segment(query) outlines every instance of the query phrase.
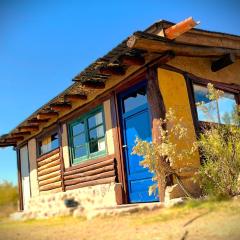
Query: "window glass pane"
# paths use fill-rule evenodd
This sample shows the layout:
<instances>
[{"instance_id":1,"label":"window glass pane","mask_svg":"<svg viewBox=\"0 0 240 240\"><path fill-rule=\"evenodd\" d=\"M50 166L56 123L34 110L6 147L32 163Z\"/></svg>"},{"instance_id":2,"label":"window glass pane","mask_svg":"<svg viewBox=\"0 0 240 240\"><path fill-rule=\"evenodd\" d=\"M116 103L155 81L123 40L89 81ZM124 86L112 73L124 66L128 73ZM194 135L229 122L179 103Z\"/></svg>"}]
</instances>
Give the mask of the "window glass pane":
<instances>
[{"instance_id":1,"label":"window glass pane","mask_svg":"<svg viewBox=\"0 0 240 240\"><path fill-rule=\"evenodd\" d=\"M90 141L95 139L100 138L104 136L104 130L103 125L102 125L98 127L89 131L89 135Z\"/></svg>"},{"instance_id":2,"label":"window glass pane","mask_svg":"<svg viewBox=\"0 0 240 240\"><path fill-rule=\"evenodd\" d=\"M88 119L88 124L89 128L92 128L102 123L103 123L103 119L102 112L99 112L93 116L89 118Z\"/></svg>"},{"instance_id":3,"label":"window glass pane","mask_svg":"<svg viewBox=\"0 0 240 240\"><path fill-rule=\"evenodd\" d=\"M57 132L55 135L54 133L51 137L51 149L55 149L59 147L59 140Z\"/></svg>"},{"instance_id":4,"label":"window glass pane","mask_svg":"<svg viewBox=\"0 0 240 240\"><path fill-rule=\"evenodd\" d=\"M124 112L127 112L132 110L142 105L147 103L146 87L142 87L135 92L128 96L124 98L123 97Z\"/></svg>"},{"instance_id":5,"label":"window glass pane","mask_svg":"<svg viewBox=\"0 0 240 240\"><path fill-rule=\"evenodd\" d=\"M207 96L208 94L208 89L205 87L197 85L194 85L194 92L195 100L197 105L197 109L198 117L199 121L212 122L218 123L218 119L217 102L214 100L209 100ZM223 96L218 100L219 113L220 117L220 123L229 124L233 123L233 116L236 110L237 105L236 102L234 94L228 93L225 92Z\"/></svg>"},{"instance_id":6,"label":"window glass pane","mask_svg":"<svg viewBox=\"0 0 240 240\"><path fill-rule=\"evenodd\" d=\"M84 133L79 135L78 135L74 137L73 138L73 143L74 147L82 145L85 143L85 134Z\"/></svg>"},{"instance_id":7,"label":"window glass pane","mask_svg":"<svg viewBox=\"0 0 240 240\"><path fill-rule=\"evenodd\" d=\"M105 143L105 139L103 138L101 139L99 139L98 142L98 147L99 151L104 151L106 147Z\"/></svg>"},{"instance_id":8,"label":"window glass pane","mask_svg":"<svg viewBox=\"0 0 240 240\"><path fill-rule=\"evenodd\" d=\"M84 122L82 121L78 123L72 127L72 130L73 136L77 135L82 132L84 131Z\"/></svg>"},{"instance_id":9,"label":"window glass pane","mask_svg":"<svg viewBox=\"0 0 240 240\"><path fill-rule=\"evenodd\" d=\"M82 147L78 147L74 148L74 158L79 158L87 155L86 148L85 146L80 146Z\"/></svg>"},{"instance_id":10,"label":"window glass pane","mask_svg":"<svg viewBox=\"0 0 240 240\"><path fill-rule=\"evenodd\" d=\"M105 140L103 137L102 139L98 139L97 141L97 139L93 140L89 143L90 153L94 153L96 152L105 150Z\"/></svg>"},{"instance_id":11,"label":"window glass pane","mask_svg":"<svg viewBox=\"0 0 240 240\"><path fill-rule=\"evenodd\" d=\"M39 148L39 151L40 155L47 153L59 147L59 138L57 133L55 133L49 136L44 137L41 141L40 140L38 144Z\"/></svg>"}]
</instances>

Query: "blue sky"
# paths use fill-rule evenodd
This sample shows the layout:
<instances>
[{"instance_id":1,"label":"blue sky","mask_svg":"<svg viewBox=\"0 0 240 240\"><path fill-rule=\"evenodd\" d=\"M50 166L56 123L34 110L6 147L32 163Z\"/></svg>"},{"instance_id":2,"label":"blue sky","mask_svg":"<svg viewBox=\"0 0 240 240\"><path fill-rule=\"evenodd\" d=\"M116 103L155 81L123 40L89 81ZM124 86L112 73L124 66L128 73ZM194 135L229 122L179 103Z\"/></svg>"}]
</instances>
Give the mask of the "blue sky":
<instances>
[{"instance_id":1,"label":"blue sky","mask_svg":"<svg viewBox=\"0 0 240 240\"><path fill-rule=\"evenodd\" d=\"M240 35L240 3L236 0L223 1L219 0L183 1L154 1L129 0L113 1L72 1L68 0L48 1L28 1L0 0L0 117L0 135L6 133L27 117L39 107L70 85L72 78L95 59L103 55L120 42L135 31L144 29L157 20L163 19L178 22L190 16L201 21L200 28ZM0 149L0 180L5 179L17 183L16 155L12 148Z\"/></svg>"}]
</instances>

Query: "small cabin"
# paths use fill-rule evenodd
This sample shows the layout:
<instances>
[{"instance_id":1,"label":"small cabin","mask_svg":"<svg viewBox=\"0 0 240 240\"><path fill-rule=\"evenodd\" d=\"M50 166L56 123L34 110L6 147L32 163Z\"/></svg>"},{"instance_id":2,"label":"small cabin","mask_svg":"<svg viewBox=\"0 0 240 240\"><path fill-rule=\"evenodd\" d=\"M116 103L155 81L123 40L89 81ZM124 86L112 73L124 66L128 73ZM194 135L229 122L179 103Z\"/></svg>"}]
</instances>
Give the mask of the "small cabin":
<instances>
[{"instance_id":1,"label":"small cabin","mask_svg":"<svg viewBox=\"0 0 240 240\"><path fill-rule=\"evenodd\" d=\"M240 37L230 34L201 30L190 27L181 32L178 25L163 20L153 24L144 31L136 32L109 52L92 63L85 69L73 78L73 83L61 93L36 111L13 130L0 138L0 147L13 146L17 154L18 177L20 201L20 210L28 211L35 216L45 216L51 212L53 216L58 215L59 211L69 204L75 204L87 208L111 207L123 204L155 202L162 201L157 196L148 194L148 189L152 184L152 173L138 164L142 158L131 154L137 136L144 140L151 141L156 131L154 127L154 120L164 116L164 110L174 109L177 117L182 118L184 123L188 130L188 140L177 143L180 148L195 141L200 130L201 124L208 121L201 112L196 103L207 97L207 84L212 83L216 88L224 91L224 105L220 106L220 112L221 116L231 111L233 107L240 104ZM179 175L187 190L193 194L197 194L198 187L192 180L195 171L188 171ZM197 169L201 163L198 151L191 158L175 164L182 167L191 167ZM183 192L179 191L172 197L179 197ZM177 184L173 178L168 184L172 185Z\"/></svg>"}]
</instances>

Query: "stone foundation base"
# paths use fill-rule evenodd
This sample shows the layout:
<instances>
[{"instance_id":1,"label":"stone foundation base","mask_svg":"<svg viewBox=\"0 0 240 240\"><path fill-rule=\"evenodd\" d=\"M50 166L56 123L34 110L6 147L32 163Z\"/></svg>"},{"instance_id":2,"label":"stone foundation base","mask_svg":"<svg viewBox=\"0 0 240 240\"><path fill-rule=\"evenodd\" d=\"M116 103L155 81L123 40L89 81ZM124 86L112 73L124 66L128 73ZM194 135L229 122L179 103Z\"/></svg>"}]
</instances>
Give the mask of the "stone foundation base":
<instances>
[{"instance_id":1,"label":"stone foundation base","mask_svg":"<svg viewBox=\"0 0 240 240\"><path fill-rule=\"evenodd\" d=\"M188 197L186 195L179 184L173 184L175 185L169 186L167 187L165 193L165 202L167 202L173 199L184 197ZM199 197L201 192L198 183L194 183L192 179L191 178L187 178L181 180L184 186L193 197Z\"/></svg>"},{"instance_id":2,"label":"stone foundation base","mask_svg":"<svg viewBox=\"0 0 240 240\"><path fill-rule=\"evenodd\" d=\"M25 211L21 213L21 219L25 220L28 219L39 219L60 216L66 216L73 215L77 217L84 216L87 214L85 213L91 211L94 209L106 207L115 207L117 204L115 194L116 189L119 187L118 184L113 183L109 184L106 184L88 187L72 190L65 192L53 193L44 195L40 195L36 197L31 198Z\"/></svg>"}]
</instances>

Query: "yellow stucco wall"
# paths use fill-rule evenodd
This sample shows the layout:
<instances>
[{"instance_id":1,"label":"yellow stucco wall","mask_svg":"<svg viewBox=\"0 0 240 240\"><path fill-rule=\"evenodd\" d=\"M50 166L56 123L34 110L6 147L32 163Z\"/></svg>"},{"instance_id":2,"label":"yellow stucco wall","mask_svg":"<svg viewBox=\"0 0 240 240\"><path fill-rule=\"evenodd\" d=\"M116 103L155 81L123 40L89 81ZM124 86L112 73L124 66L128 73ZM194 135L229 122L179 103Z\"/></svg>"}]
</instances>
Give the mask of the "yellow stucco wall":
<instances>
[{"instance_id":1,"label":"yellow stucco wall","mask_svg":"<svg viewBox=\"0 0 240 240\"><path fill-rule=\"evenodd\" d=\"M110 100L107 100L106 102L105 100L103 104L104 108L105 126L106 128L106 139L107 151L109 155L112 154L114 154L114 144L113 133L112 124L111 113Z\"/></svg>"},{"instance_id":2,"label":"yellow stucco wall","mask_svg":"<svg viewBox=\"0 0 240 240\"><path fill-rule=\"evenodd\" d=\"M211 66L212 60L209 58L184 57L177 56L169 62L168 61L168 65L170 65L180 69L189 73L191 73L198 77L200 77L204 79L226 83L231 83L240 84L240 74L236 74L239 72L240 66L240 61L239 59L234 63L216 72L212 72L211 70Z\"/></svg>"},{"instance_id":3,"label":"yellow stucco wall","mask_svg":"<svg viewBox=\"0 0 240 240\"><path fill-rule=\"evenodd\" d=\"M32 140L28 141L29 160L30 177L31 195L33 197L39 195L39 189L37 173L37 165L36 158L37 160L36 151L36 140L34 139L30 139Z\"/></svg>"},{"instance_id":4,"label":"yellow stucco wall","mask_svg":"<svg viewBox=\"0 0 240 240\"><path fill-rule=\"evenodd\" d=\"M159 85L167 111L170 108L174 109L175 114L178 119L182 118L184 126L188 131L187 137L183 140L176 140L177 148L182 149L191 149L191 144L196 140L196 136L194 127L193 122L191 110L189 102L187 89L184 77L178 73L158 68L158 77ZM189 159L185 159L176 163L173 167L175 168L190 167L196 168L200 165L199 156L198 152L195 152L193 156Z\"/></svg>"}]
</instances>

